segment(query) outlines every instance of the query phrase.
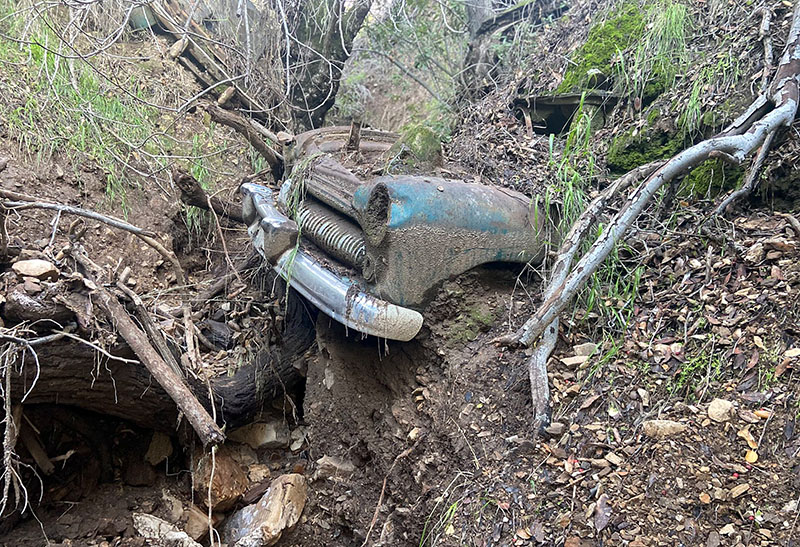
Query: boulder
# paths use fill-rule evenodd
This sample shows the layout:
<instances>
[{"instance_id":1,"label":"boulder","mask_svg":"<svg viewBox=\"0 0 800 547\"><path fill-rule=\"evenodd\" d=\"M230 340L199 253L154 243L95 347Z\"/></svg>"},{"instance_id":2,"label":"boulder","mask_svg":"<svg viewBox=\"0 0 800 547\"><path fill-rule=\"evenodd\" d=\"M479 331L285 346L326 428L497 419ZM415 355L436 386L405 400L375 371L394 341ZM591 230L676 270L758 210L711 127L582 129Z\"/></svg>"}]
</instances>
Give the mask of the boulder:
<instances>
[{"instance_id":1,"label":"boulder","mask_svg":"<svg viewBox=\"0 0 800 547\"><path fill-rule=\"evenodd\" d=\"M286 474L273 480L269 488L259 501L240 510L233 514L223 529L223 541L230 547L258 547L274 545L280 538L284 530L291 529L299 520L307 499L307 481L301 474Z\"/></svg>"}]
</instances>

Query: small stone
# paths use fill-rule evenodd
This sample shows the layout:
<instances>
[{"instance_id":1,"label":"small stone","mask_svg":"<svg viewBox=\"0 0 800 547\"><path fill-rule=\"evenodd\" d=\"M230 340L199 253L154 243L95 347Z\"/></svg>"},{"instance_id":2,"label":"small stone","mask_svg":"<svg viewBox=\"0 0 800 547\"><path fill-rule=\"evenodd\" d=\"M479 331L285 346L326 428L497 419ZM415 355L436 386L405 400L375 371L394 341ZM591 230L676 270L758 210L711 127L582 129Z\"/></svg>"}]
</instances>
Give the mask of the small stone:
<instances>
[{"instance_id":1,"label":"small stone","mask_svg":"<svg viewBox=\"0 0 800 547\"><path fill-rule=\"evenodd\" d=\"M268 490L256 504L250 505L234 513L228 520L223 529L223 542L232 547L268 546L273 545L279 540L284 530L291 529L299 520L307 500L307 484L305 478L298 474L287 474L274 479Z\"/></svg>"},{"instance_id":2,"label":"small stone","mask_svg":"<svg viewBox=\"0 0 800 547\"><path fill-rule=\"evenodd\" d=\"M687 429L687 425L671 420L648 420L642 423L644 435L654 439L662 439L682 433Z\"/></svg>"},{"instance_id":3,"label":"small stone","mask_svg":"<svg viewBox=\"0 0 800 547\"><path fill-rule=\"evenodd\" d=\"M284 448L290 446L290 432L286 423L282 420L276 420L269 422L256 422L240 428L230 433L227 438L235 441L246 444L254 449L265 448Z\"/></svg>"},{"instance_id":4,"label":"small stone","mask_svg":"<svg viewBox=\"0 0 800 547\"><path fill-rule=\"evenodd\" d=\"M172 547L203 547L195 541L185 532L180 530L175 526L153 515L142 513L133 513L132 518L134 527L137 533L144 538L150 540L154 540L160 545L168 545Z\"/></svg>"},{"instance_id":5,"label":"small stone","mask_svg":"<svg viewBox=\"0 0 800 547\"><path fill-rule=\"evenodd\" d=\"M355 467L351 462L340 458L328 456L324 456L316 461L317 468L314 474L313 480L332 478L339 478L348 476L355 472Z\"/></svg>"},{"instance_id":6,"label":"small stone","mask_svg":"<svg viewBox=\"0 0 800 547\"><path fill-rule=\"evenodd\" d=\"M33 295L37 294L42 291L42 287L35 278L25 277L23 285L23 290L28 294Z\"/></svg>"},{"instance_id":7,"label":"small stone","mask_svg":"<svg viewBox=\"0 0 800 547\"><path fill-rule=\"evenodd\" d=\"M184 511L183 516L185 520L184 530L193 540L198 541L208 533L209 528L208 523L209 523L208 514L196 506L192 504L188 509Z\"/></svg>"},{"instance_id":8,"label":"small stone","mask_svg":"<svg viewBox=\"0 0 800 547\"><path fill-rule=\"evenodd\" d=\"M270 478L271 477L271 473L268 465L260 463L256 463L249 466L247 471L248 477L252 483L258 483Z\"/></svg>"},{"instance_id":9,"label":"small stone","mask_svg":"<svg viewBox=\"0 0 800 547\"><path fill-rule=\"evenodd\" d=\"M173 454L173 446L170 437L161 432L154 432L147 451L145 455L145 460L152 465L155 466L167 459Z\"/></svg>"},{"instance_id":10,"label":"small stone","mask_svg":"<svg viewBox=\"0 0 800 547\"><path fill-rule=\"evenodd\" d=\"M711 501L711 497L708 493L704 492L702 492L699 496L699 500L704 504L709 504Z\"/></svg>"},{"instance_id":11,"label":"small stone","mask_svg":"<svg viewBox=\"0 0 800 547\"><path fill-rule=\"evenodd\" d=\"M590 356L594 354L597 350L597 344L590 342L580 344L573 347L576 356Z\"/></svg>"},{"instance_id":12,"label":"small stone","mask_svg":"<svg viewBox=\"0 0 800 547\"><path fill-rule=\"evenodd\" d=\"M624 463L624 459L620 456L613 452L609 452L609 453L605 455L605 459L613 465L618 466L622 465Z\"/></svg>"},{"instance_id":13,"label":"small stone","mask_svg":"<svg viewBox=\"0 0 800 547\"><path fill-rule=\"evenodd\" d=\"M31 259L27 260L22 260L15 262L12 266L12 270L21 277L30 277L42 280L54 280L58 278L59 274L59 270L51 262L40 259Z\"/></svg>"},{"instance_id":14,"label":"small stone","mask_svg":"<svg viewBox=\"0 0 800 547\"><path fill-rule=\"evenodd\" d=\"M559 422L552 422L546 429L545 427L545 432L554 437L561 436L566 429L566 424Z\"/></svg>"},{"instance_id":15,"label":"small stone","mask_svg":"<svg viewBox=\"0 0 800 547\"><path fill-rule=\"evenodd\" d=\"M729 523L719 530L719 535L731 535L735 533L735 528L733 524Z\"/></svg>"},{"instance_id":16,"label":"small stone","mask_svg":"<svg viewBox=\"0 0 800 547\"><path fill-rule=\"evenodd\" d=\"M708 408L708 416L713 420L720 423L725 422L730 420L734 406L732 402L722 399L717 398L712 400Z\"/></svg>"},{"instance_id":17,"label":"small stone","mask_svg":"<svg viewBox=\"0 0 800 547\"><path fill-rule=\"evenodd\" d=\"M730 495L732 499L734 499L744 494L750 489L750 485L748 483L744 483L736 486L730 490Z\"/></svg>"},{"instance_id":18,"label":"small stone","mask_svg":"<svg viewBox=\"0 0 800 547\"><path fill-rule=\"evenodd\" d=\"M419 437L422 431L420 427L414 427L409 431L408 436L408 440L412 441L412 442L416 441Z\"/></svg>"},{"instance_id":19,"label":"small stone","mask_svg":"<svg viewBox=\"0 0 800 547\"><path fill-rule=\"evenodd\" d=\"M162 499L163 503L162 505L165 511L165 515L168 521L172 523L177 523L181 518L184 512L182 502L175 496L171 494L168 490L164 489L162 492Z\"/></svg>"}]
</instances>

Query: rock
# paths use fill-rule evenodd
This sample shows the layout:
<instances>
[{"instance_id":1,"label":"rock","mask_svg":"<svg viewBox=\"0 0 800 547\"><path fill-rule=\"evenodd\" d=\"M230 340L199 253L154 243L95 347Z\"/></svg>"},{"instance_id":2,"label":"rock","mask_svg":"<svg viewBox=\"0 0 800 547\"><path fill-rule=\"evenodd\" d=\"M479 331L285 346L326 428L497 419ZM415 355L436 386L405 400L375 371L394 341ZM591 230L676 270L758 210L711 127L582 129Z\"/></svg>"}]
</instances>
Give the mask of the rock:
<instances>
[{"instance_id":1,"label":"rock","mask_svg":"<svg viewBox=\"0 0 800 547\"><path fill-rule=\"evenodd\" d=\"M30 277L42 280L54 280L58 278L59 274L59 270L51 262L40 259L31 259L27 260L22 260L15 262L12 266L12 270L21 277Z\"/></svg>"},{"instance_id":2,"label":"rock","mask_svg":"<svg viewBox=\"0 0 800 547\"><path fill-rule=\"evenodd\" d=\"M559 422L552 422L546 429L545 427L545 432L552 436L557 437L562 435L566 429L566 424Z\"/></svg>"},{"instance_id":3,"label":"rock","mask_svg":"<svg viewBox=\"0 0 800 547\"><path fill-rule=\"evenodd\" d=\"M750 489L750 485L748 483L744 483L733 487L730 491L730 495L732 499L734 499L744 494Z\"/></svg>"},{"instance_id":4,"label":"rock","mask_svg":"<svg viewBox=\"0 0 800 547\"><path fill-rule=\"evenodd\" d=\"M271 472L268 465L260 463L254 463L249 466L247 471L248 477L252 483L258 483L270 478L271 476Z\"/></svg>"},{"instance_id":5,"label":"rock","mask_svg":"<svg viewBox=\"0 0 800 547\"><path fill-rule=\"evenodd\" d=\"M227 438L235 441L246 444L254 449L265 448L284 448L289 446L290 442L290 432L286 423L282 420L275 420L270 422L257 422L240 428L230 433Z\"/></svg>"},{"instance_id":6,"label":"rock","mask_svg":"<svg viewBox=\"0 0 800 547\"><path fill-rule=\"evenodd\" d=\"M163 505L166 515L168 521L172 523L177 523L181 518L184 512L183 506L181 501L167 490L163 488L162 493L162 497Z\"/></svg>"},{"instance_id":7,"label":"rock","mask_svg":"<svg viewBox=\"0 0 800 547\"><path fill-rule=\"evenodd\" d=\"M605 455L605 459L610 463L615 466L620 466L624 463L624 459L620 456L613 452L609 452L609 453Z\"/></svg>"},{"instance_id":8,"label":"rock","mask_svg":"<svg viewBox=\"0 0 800 547\"><path fill-rule=\"evenodd\" d=\"M662 439L682 433L687 429L687 425L671 420L648 420L643 423L643 431L646 436L655 439Z\"/></svg>"},{"instance_id":9,"label":"rock","mask_svg":"<svg viewBox=\"0 0 800 547\"><path fill-rule=\"evenodd\" d=\"M184 528L185 532L195 541L199 540L208 533L208 514L196 506L192 505L184 511L182 517L185 521Z\"/></svg>"},{"instance_id":10,"label":"rock","mask_svg":"<svg viewBox=\"0 0 800 547\"><path fill-rule=\"evenodd\" d=\"M131 454L125 463L123 470L122 478L125 484L132 486L152 486L156 481L157 477L155 469L141 458L141 451L137 454Z\"/></svg>"},{"instance_id":11,"label":"rock","mask_svg":"<svg viewBox=\"0 0 800 547\"><path fill-rule=\"evenodd\" d=\"M229 448L231 456L245 469L254 464L259 462L256 452L248 445L239 443L230 442L225 445Z\"/></svg>"},{"instance_id":12,"label":"rock","mask_svg":"<svg viewBox=\"0 0 800 547\"><path fill-rule=\"evenodd\" d=\"M146 539L152 540L156 540L158 545L162 545L166 547L203 547L191 538L187 533L180 530L175 526L159 518L149 514L141 513L133 513L132 517L135 530L141 536Z\"/></svg>"},{"instance_id":13,"label":"rock","mask_svg":"<svg viewBox=\"0 0 800 547\"><path fill-rule=\"evenodd\" d=\"M23 290L28 294L33 295L37 294L42 291L42 287L35 278L25 277L23 285Z\"/></svg>"},{"instance_id":14,"label":"rock","mask_svg":"<svg viewBox=\"0 0 800 547\"><path fill-rule=\"evenodd\" d=\"M280 538L284 530L292 528L298 521L305 505L307 496L307 484L305 478L298 474L287 474L274 479L269 489L257 503L246 507L233 514L223 529L223 540L230 547L257 547L274 545Z\"/></svg>"},{"instance_id":15,"label":"rock","mask_svg":"<svg viewBox=\"0 0 800 547\"><path fill-rule=\"evenodd\" d=\"M161 432L154 432L152 437L146 454L145 455L145 461L154 466L155 466L162 462L171 456L173 452L173 446L170 437Z\"/></svg>"},{"instance_id":16,"label":"rock","mask_svg":"<svg viewBox=\"0 0 800 547\"><path fill-rule=\"evenodd\" d=\"M732 523L728 523L719 530L719 535L731 535L735 533L736 531L734 526Z\"/></svg>"},{"instance_id":17,"label":"rock","mask_svg":"<svg viewBox=\"0 0 800 547\"><path fill-rule=\"evenodd\" d=\"M345 477L351 475L355 470L355 466L350 462L336 457L324 456L316 461L317 467L312 480L324 479L338 477Z\"/></svg>"},{"instance_id":18,"label":"rock","mask_svg":"<svg viewBox=\"0 0 800 547\"><path fill-rule=\"evenodd\" d=\"M732 402L722 399L716 398L709 404L708 411L708 416L713 420L721 423L730 420L732 415L734 406Z\"/></svg>"},{"instance_id":19,"label":"rock","mask_svg":"<svg viewBox=\"0 0 800 547\"><path fill-rule=\"evenodd\" d=\"M576 356L590 356L594 354L597 350L597 344L590 342L580 344L573 347Z\"/></svg>"},{"instance_id":20,"label":"rock","mask_svg":"<svg viewBox=\"0 0 800 547\"><path fill-rule=\"evenodd\" d=\"M216 511L224 511L231 508L245 492L248 486L248 480L245 471L232 455L230 450L226 445L222 445L217 448L213 463L213 479L212 475L212 454L206 454L198 460L193 471L195 489L203 503Z\"/></svg>"}]
</instances>

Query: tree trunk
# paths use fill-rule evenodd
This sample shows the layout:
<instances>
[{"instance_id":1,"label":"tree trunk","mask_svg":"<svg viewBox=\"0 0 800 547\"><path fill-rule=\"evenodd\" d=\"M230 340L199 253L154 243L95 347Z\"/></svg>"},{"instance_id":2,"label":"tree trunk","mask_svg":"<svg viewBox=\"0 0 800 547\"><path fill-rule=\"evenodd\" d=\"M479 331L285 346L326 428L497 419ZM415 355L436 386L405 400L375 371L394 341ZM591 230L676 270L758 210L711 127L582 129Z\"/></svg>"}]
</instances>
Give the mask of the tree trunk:
<instances>
[{"instance_id":1,"label":"tree trunk","mask_svg":"<svg viewBox=\"0 0 800 547\"><path fill-rule=\"evenodd\" d=\"M131 364L106 358L87 345L73 340L64 340L35 347L39 366L28 348L22 366L18 365L12 376L12 399L15 404L22 402L26 404L46 403L68 405L128 420L139 426L167 432L175 430L178 414L175 403L142 364ZM314 319L308 312L301 298L292 292L289 299L287 317L281 346L260 351L250 363L244 365L232 376L219 376L210 381L215 400L217 422L229 428L244 424L255 415L264 403L295 387L303 380L302 357L315 338ZM208 385L196 380L188 382L190 389L204 407L211 413ZM113 355L127 359L136 358L128 346L122 345L110 351Z\"/></svg>"},{"instance_id":2,"label":"tree trunk","mask_svg":"<svg viewBox=\"0 0 800 547\"><path fill-rule=\"evenodd\" d=\"M301 4L301 8L295 16L296 37L305 47L297 45L290 50L293 66L305 66L304 70L295 76L290 93L290 101L295 111L294 117L299 130L317 129L323 125L327 112L333 107L340 83L343 68L352 51L353 42L371 8L372 0L358 0L346 11L344 0L309 0ZM314 19L314 15L325 14L322 21Z\"/></svg>"}]
</instances>

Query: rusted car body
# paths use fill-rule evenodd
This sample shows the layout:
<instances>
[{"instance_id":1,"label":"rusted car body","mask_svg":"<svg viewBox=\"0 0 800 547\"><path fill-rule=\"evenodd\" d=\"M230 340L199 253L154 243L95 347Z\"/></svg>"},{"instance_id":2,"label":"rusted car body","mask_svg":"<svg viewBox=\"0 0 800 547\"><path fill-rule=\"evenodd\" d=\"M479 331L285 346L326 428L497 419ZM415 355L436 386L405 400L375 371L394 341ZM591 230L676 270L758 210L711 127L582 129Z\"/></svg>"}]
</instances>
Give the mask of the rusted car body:
<instances>
[{"instance_id":1,"label":"rusted car body","mask_svg":"<svg viewBox=\"0 0 800 547\"><path fill-rule=\"evenodd\" d=\"M489 262L526 262L538 260L544 248L540 237L543 221L528 197L513 191L479 184L426 176L378 176L365 181L334 158L335 153L347 153L350 128L325 128L300 135L284 149L284 156L294 163L278 193L256 184L243 184L243 210L254 246L291 285L329 316L360 332L396 340L411 340L422 326L422 316L418 311L432 296L442 281ZM363 130L354 153L365 155L384 153L394 141L394 134Z\"/></svg>"}]
</instances>

